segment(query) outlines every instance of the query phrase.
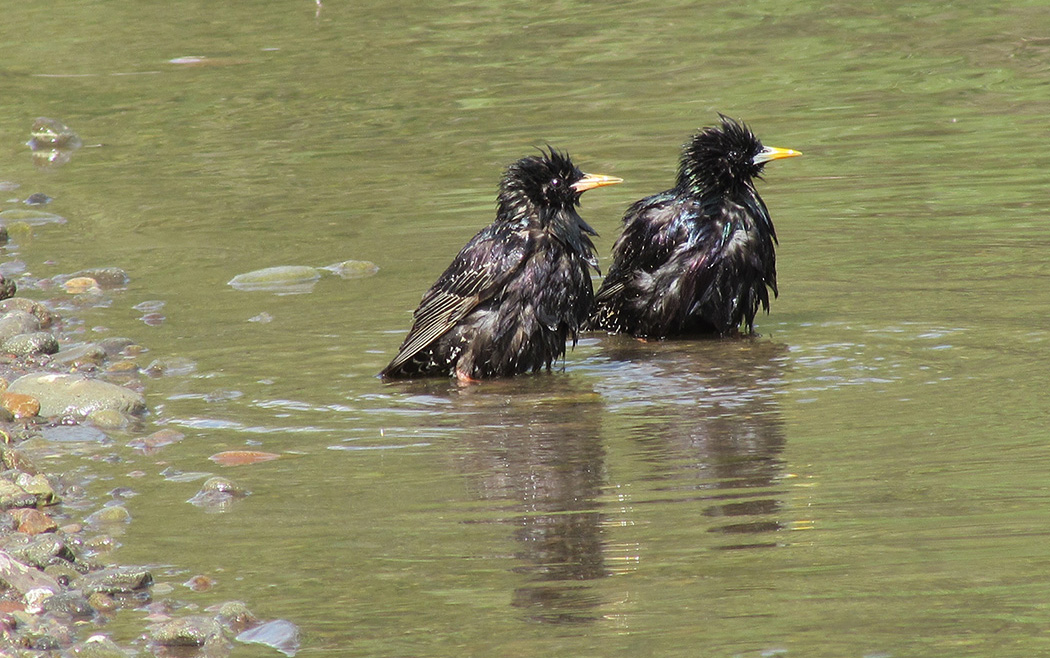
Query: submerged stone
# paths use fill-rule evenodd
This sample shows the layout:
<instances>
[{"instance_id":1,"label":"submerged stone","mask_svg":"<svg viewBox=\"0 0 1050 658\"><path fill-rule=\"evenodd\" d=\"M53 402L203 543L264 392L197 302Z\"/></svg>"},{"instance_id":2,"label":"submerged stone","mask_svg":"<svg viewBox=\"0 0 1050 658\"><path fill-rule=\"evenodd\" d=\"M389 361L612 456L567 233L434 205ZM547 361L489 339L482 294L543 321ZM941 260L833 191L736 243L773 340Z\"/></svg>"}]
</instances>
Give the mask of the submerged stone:
<instances>
[{"instance_id":1,"label":"submerged stone","mask_svg":"<svg viewBox=\"0 0 1050 658\"><path fill-rule=\"evenodd\" d=\"M238 290L244 291L307 292L320 277L320 272L315 268L307 266L277 266L240 274L229 281L228 285Z\"/></svg>"},{"instance_id":2,"label":"submerged stone","mask_svg":"<svg viewBox=\"0 0 1050 658\"><path fill-rule=\"evenodd\" d=\"M103 288L113 288L126 286L130 281L130 277L123 269L115 267L106 267L102 268L98 268L82 270L72 275L76 277L92 278L97 284Z\"/></svg>"},{"instance_id":3,"label":"submerged stone","mask_svg":"<svg viewBox=\"0 0 1050 658\"><path fill-rule=\"evenodd\" d=\"M298 627L291 622L284 620L274 620L244 631L235 637L237 641L245 643L256 643L271 647L275 649L286 656L294 656L300 648L300 636Z\"/></svg>"},{"instance_id":4,"label":"submerged stone","mask_svg":"<svg viewBox=\"0 0 1050 658\"><path fill-rule=\"evenodd\" d=\"M31 226L35 226L54 223L65 223L66 219L59 215L34 209L19 209L10 209L0 212L0 222L6 225L17 223L22 223Z\"/></svg>"},{"instance_id":5,"label":"submerged stone","mask_svg":"<svg viewBox=\"0 0 1050 658\"><path fill-rule=\"evenodd\" d=\"M145 412L145 400L139 393L123 387L77 375L67 374L33 373L21 377L13 382L8 389L9 391L31 395L39 400L41 405L40 415L46 417L70 414L85 416L97 410L109 409L124 413L135 414Z\"/></svg>"},{"instance_id":6,"label":"submerged stone","mask_svg":"<svg viewBox=\"0 0 1050 658\"><path fill-rule=\"evenodd\" d=\"M199 615L172 620L159 625L151 631L152 640L159 644L167 646L195 646L199 647L211 642L222 638L222 628L218 622L209 617Z\"/></svg>"},{"instance_id":7,"label":"submerged stone","mask_svg":"<svg viewBox=\"0 0 1050 658\"><path fill-rule=\"evenodd\" d=\"M378 272L379 268L376 264L369 261L355 260L349 260L323 267L324 270L329 271L345 279L362 278L372 276Z\"/></svg>"},{"instance_id":8,"label":"submerged stone","mask_svg":"<svg viewBox=\"0 0 1050 658\"><path fill-rule=\"evenodd\" d=\"M65 149L72 150L80 147L82 142L78 135L70 128L58 120L46 117L38 117L31 128L30 137L28 144L32 150Z\"/></svg>"},{"instance_id":9,"label":"submerged stone","mask_svg":"<svg viewBox=\"0 0 1050 658\"><path fill-rule=\"evenodd\" d=\"M153 584L152 574L146 569L139 567L112 567L86 575L77 583L85 594L89 596L94 593L126 593L145 589Z\"/></svg>"}]
</instances>

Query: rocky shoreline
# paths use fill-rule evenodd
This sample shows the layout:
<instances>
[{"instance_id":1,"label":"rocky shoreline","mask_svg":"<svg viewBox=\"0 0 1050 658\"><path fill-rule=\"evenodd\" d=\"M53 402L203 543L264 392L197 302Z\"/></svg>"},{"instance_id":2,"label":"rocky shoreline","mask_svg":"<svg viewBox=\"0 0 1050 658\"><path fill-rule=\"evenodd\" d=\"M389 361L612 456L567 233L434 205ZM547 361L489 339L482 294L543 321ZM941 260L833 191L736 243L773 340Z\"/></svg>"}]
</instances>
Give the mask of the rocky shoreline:
<instances>
[{"instance_id":1,"label":"rocky shoreline","mask_svg":"<svg viewBox=\"0 0 1050 658\"><path fill-rule=\"evenodd\" d=\"M242 602L230 601L201 612L172 598L174 588L166 583L157 584L149 568L115 564L113 551L119 545L111 532L132 520L118 490L110 492L111 500L91 500L82 485L83 475L72 476L42 467L55 461L35 458L83 445L85 441L109 441L108 432L140 429L147 409L142 391L154 365L141 365L147 350L131 339L110 337L88 342L72 326L66 304L17 297L14 283L0 276L0 655L20 657L61 655L118 658L145 652L160 656L225 656L237 642L264 644L291 657L299 649L298 629L287 621L260 622ZM33 288L62 287L62 293L89 305L93 294L127 285L127 274L113 267L53 278ZM122 609L147 610L141 635L128 646L120 646L104 633L107 621ZM219 508L244 492L223 478L210 478L191 503ZM126 442L129 448L149 452L182 438L178 432L164 429ZM208 587L207 577L190 586Z\"/></svg>"}]
</instances>

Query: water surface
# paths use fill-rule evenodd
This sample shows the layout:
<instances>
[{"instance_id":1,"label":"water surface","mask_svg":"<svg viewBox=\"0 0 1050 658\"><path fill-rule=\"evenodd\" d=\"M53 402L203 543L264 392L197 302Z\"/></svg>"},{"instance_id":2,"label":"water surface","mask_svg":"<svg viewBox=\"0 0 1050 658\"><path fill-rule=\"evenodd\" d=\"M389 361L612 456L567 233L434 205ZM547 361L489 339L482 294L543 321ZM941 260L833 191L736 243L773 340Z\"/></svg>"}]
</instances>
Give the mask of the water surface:
<instances>
[{"instance_id":1,"label":"water surface","mask_svg":"<svg viewBox=\"0 0 1050 658\"><path fill-rule=\"evenodd\" d=\"M152 420L187 433L187 439L149 457L116 447L117 462L70 458L68 467L97 473L96 494L127 485L143 494L127 502L134 518L115 559L155 565L160 580L177 584L198 573L217 579L215 590L178 595L195 606L240 598L262 617L294 620L304 632L303 656L1029 656L1048 651L1048 396L1045 187L1050 9L1037 2L967 5L876 2L842 8L813 2L680 3L325 3L81 3L7 9L3 22L19 38L2 45L5 112L0 118L0 178L22 184L9 198L44 192L56 199L47 209L68 219L19 233L6 255L36 277L105 265L124 267L133 281L104 308L83 311L85 335L129 335L155 356L194 364L148 383ZM397 350L419 297L468 238L491 219L500 169L545 143L570 151L583 169L624 177L625 184L586 194L582 210L607 256L626 205L671 184L680 143L721 111L748 121L767 144L800 149L807 156L768 167L761 188L780 235L780 294L754 340L646 343L593 334L579 344L556 373L461 388L445 382L384 384L373 377ZM165 481L164 468L217 473L209 454L246 447L283 454L281 461L220 471L254 493L223 515L185 505L199 484ZM225 285L236 274L278 265L322 266L351 258L379 264L375 277L347 280L325 275L307 295L243 292ZM53 116L77 130L84 144L62 168L36 169L24 144L36 116ZM108 627L118 641L132 641L145 613L125 612ZM234 655L274 655L271 649L240 645ZM163 322L143 322L143 312L160 308Z\"/></svg>"}]
</instances>

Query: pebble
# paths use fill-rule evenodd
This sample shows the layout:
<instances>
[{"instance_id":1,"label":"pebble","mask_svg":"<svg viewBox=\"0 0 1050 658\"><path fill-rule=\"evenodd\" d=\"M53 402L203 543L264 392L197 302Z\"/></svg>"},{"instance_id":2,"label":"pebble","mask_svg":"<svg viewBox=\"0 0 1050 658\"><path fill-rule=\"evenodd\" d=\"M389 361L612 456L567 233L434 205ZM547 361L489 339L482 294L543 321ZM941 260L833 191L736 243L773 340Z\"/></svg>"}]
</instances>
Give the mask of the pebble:
<instances>
[{"instance_id":1,"label":"pebble","mask_svg":"<svg viewBox=\"0 0 1050 658\"><path fill-rule=\"evenodd\" d=\"M151 586L153 582L152 574L146 569L139 567L110 567L83 576L78 584L83 592L88 596L99 592L108 594L125 593L144 590Z\"/></svg>"},{"instance_id":2,"label":"pebble","mask_svg":"<svg viewBox=\"0 0 1050 658\"><path fill-rule=\"evenodd\" d=\"M166 646L203 646L207 643L222 640L223 627L213 618L201 615L193 616L175 619L158 625L151 632L151 638L158 644Z\"/></svg>"},{"instance_id":3,"label":"pebble","mask_svg":"<svg viewBox=\"0 0 1050 658\"><path fill-rule=\"evenodd\" d=\"M129 419L123 414L118 411L111 409L103 409L93 411L87 415L87 419L97 427L107 429L115 429L124 427L129 424Z\"/></svg>"},{"instance_id":4,"label":"pebble","mask_svg":"<svg viewBox=\"0 0 1050 658\"><path fill-rule=\"evenodd\" d=\"M7 391L0 395L0 406L7 410L17 419L31 418L37 415L40 410L40 403L34 396Z\"/></svg>"},{"instance_id":5,"label":"pebble","mask_svg":"<svg viewBox=\"0 0 1050 658\"><path fill-rule=\"evenodd\" d=\"M15 336L39 331L42 327L40 320L33 314L24 310L15 309L4 313L0 318L0 341L5 341Z\"/></svg>"},{"instance_id":6,"label":"pebble","mask_svg":"<svg viewBox=\"0 0 1050 658\"><path fill-rule=\"evenodd\" d=\"M69 346L56 352L51 361L55 364L75 368L82 368L87 365L98 366L102 364L108 356L106 350L96 344L89 343L72 346Z\"/></svg>"},{"instance_id":7,"label":"pebble","mask_svg":"<svg viewBox=\"0 0 1050 658\"><path fill-rule=\"evenodd\" d=\"M40 354L56 354L60 348L57 340L53 334L41 331L29 333L19 334L0 342L0 351L22 357L29 357Z\"/></svg>"},{"instance_id":8,"label":"pebble","mask_svg":"<svg viewBox=\"0 0 1050 658\"><path fill-rule=\"evenodd\" d=\"M90 524L100 524L129 523L131 520L131 516L127 509L121 505L113 505L104 507L88 516L85 521Z\"/></svg>"},{"instance_id":9,"label":"pebble","mask_svg":"<svg viewBox=\"0 0 1050 658\"><path fill-rule=\"evenodd\" d=\"M278 266L253 271L237 275L227 283L236 290L246 291L295 292L309 292L314 284L320 277L320 271L316 268L305 266Z\"/></svg>"},{"instance_id":10,"label":"pebble","mask_svg":"<svg viewBox=\"0 0 1050 658\"><path fill-rule=\"evenodd\" d=\"M64 289L71 294L96 293L101 291L101 287L93 277L73 277L62 284Z\"/></svg>"},{"instance_id":11,"label":"pebble","mask_svg":"<svg viewBox=\"0 0 1050 658\"><path fill-rule=\"evenodd\" d=\"M99 286L106 289L126 286L130 281L130 277L123 269L115 267L107 267L84 270L77 272L72 276L77 277L90 278Z\"/></svg>"},{"instance_id":12,"label":"pebble","mask_svg":"<svg viewBox=\"0 0 1050 658\"><path fill-rule=\"evenodd\" d=\"M70 414L85 416L94 411L108 409L130 414L138 414L145 411L145 400L140 394L123 387L73 374L32 373L23 376L11 383L7 392L16 392L34 396L41 402L40 416L48 417Z\"/></svg>"},{"instance_id":13,"label":"pebble","mask_svg":"<svg viewBox=\"0 0 1050 658\"><path fill-rule=\"evenodd\" d=\"M13 311L22 311L31 314L37 319L38 323L37 328L46 329L52 326L57 320L57 316L46 307L39 303L29 299L20 297L12 297L12 298L0 300L0 313L7 314Z\"/></svg>"},{"instance_id":14,"label":"pebble","mask_svg":"<svg viewBox=\"0 0 1050 658\"><path fill-rule=\"evenodd\" d=\"M35 535L47 532L53 532L57 530L58 524L49 516L45 513L33 508L25 508L12 510L8 513L18 522L17 531L30 535Z\"/></svg>"}]
</instances>

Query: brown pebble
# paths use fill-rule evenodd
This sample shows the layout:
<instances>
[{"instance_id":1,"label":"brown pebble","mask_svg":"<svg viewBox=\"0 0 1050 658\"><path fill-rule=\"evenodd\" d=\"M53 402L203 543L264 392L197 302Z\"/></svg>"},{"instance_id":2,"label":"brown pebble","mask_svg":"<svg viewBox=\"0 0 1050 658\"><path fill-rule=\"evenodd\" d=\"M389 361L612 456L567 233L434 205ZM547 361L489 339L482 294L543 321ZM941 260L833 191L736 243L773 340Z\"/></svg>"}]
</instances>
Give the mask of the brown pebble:
<instances>
[{"instance_id":1,"label":"brown pebble","mask_svg":"<svg viewBox=\"0 0 1050 658\"><path fill-rule=\"evenodd\" d=\"M88 596L88 602L91 607L100 612L108 612L116 609L117 605L113 597L101 592L95 592Z\"/></svg>"},{"instance_id":2,"label":"brown pebble","mask_svg":"<svg viewBox=\"0 0 1050 658\"><path fill-rule=\"evenodd\" d=\"M20 602L12 600L0 600L0 614L15 612L25 611L25 605Z\"/></svg>"},{"instance_id":3,"label":"brown pebble","mask_svg":"<svg viewBox=\"0 0 1050 658\"><path fill-rule=\"evenodd\" d=\"M97 281L90 277L74 277L65 282L63 286L66 291L71 294L79 294L89 292L99 292L101 289Z\"/></svg>"},{"instance_id":4,"label":"brown pebble","mask_svg":"<svg viewBox=\"0 0 1050 658\"><path fill-rule=\"evenodd\" d=\"M213 579L203 575L197 575L182 584L195 592L204 592L213 588L216 583Z\"/></svg>"},{"instance_id":5,"label":"brown pebble","mask_svg":"<svg viewBox=\"0 0 1050 658\"><path fill-rule=\"evenodd\" d=\"M140 439L136 439L129 442L128 446L147 454L151 454L163 447L180 441L186 436L178 431L166 428L160 430Z\"/></svg>"},{"instance_id":6,"label":"brown pebble","mask_svg":"<svg viewBox=\"0 0 1050 658\"><path fill-rule=\"evenodd\" d=\"M58 525L50 516L45 513L33 508L18 509L10 510L9 514L18 521L17 531L30 535L36 535L57 530Z\"/></svg>"},{"instance_id":7,"label":"brown pebble","mask_svg":"<svg viewBox=\"0 0 1050 658\"><path fill-rule=\"evenodd\" d=\"M29 395L4 391L0 396L0 406L12 413L14 417L19 419L35 417L40 412L40 402L34 397Z\"/></svg>"}]
</instances>

